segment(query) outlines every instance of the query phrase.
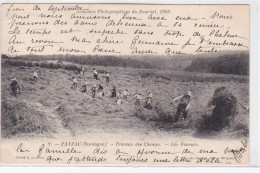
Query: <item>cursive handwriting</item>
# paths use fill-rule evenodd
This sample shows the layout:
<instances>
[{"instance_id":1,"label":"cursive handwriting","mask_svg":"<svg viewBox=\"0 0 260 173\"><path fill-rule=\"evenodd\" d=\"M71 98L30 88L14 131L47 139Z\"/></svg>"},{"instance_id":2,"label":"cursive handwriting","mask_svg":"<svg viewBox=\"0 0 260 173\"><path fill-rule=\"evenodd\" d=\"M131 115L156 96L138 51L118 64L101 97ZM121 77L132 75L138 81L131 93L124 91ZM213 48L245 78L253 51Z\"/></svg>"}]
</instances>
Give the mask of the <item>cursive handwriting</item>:
<instances>
[{"instance_id":1,"label":"cursive handwriting","mask_svg":"<svg viewBox=\"0 0 260 173\"><path fill-rule=\"evenodd\" d=\"M87 4L28 4L24 5L20 4L3 4L3 23L5 29L3 31L3 52L7 54L14 55L25 54L23 55L34 54L40 55L59 54L64 55L68 54L77 55L109 55L116 56L120 55L137 56L174 56L194 54L203 54L219 52L229 50L249 50L249 19L249 15L248 6L231 6L228 8L218 8L215 6L200 6L186 8L184 6L166 5L149 6L143 5L115 5L114 8L107 8L101 5ZM238 14L243 11L243 15Z\"/></svg>"},{"instance_id":2,"label":"cursive handwriting","mask_svg":"<svg viewBox=\"0 0 260 173\"><path fill-rule=\"evenodd\" d=\"M225 154L232 153L237 163L240 163L242 158L243 158L243 152L244 154L247 150L248 142L247 136L248 138L248 134L246 129L245 128L243 134L245 137L244 139L240 141L241 145L241 146L235 149L229 147L225 148L224 153Z\"/></svg>"},{"instance_id":3,"label":"cursive handwriting","mask_svg":"<svg viewBox=\"0 0 260 173\"><path fill-rule=\"evenodd\" d=\"M24 149L23 147L23 143L20 143L17 148L16 151L16 152L20 153L19 152L23 153L26 152L31 152L27 149Z\"/></svg>"}]
</instances>

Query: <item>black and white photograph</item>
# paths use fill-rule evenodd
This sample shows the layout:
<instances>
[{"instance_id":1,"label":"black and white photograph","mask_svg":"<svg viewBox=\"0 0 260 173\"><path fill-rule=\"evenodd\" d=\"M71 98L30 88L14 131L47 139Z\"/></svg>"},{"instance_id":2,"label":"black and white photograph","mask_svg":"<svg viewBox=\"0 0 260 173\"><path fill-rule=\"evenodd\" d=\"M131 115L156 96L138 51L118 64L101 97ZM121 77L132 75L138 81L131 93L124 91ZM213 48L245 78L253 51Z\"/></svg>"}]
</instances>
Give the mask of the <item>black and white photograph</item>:
<instances>
[{"instance_id":1,"label":"black and white photograph","mask_svg":"<svg viewBox=\"0 0 260 173\"><path fill-rule=\"evenodd\" d=\"M124 165L219 166L249 165L249 123L250 117L249 88L250 65L249 30L249 5L169 5L113 4L17 4L2 4L2 43L1 66L1 136L2 162L22 164L99 164Z\"/></svg>"},{"instance_id":2,"label":"black and white photograph","mask_svg":"<svg viewBox=\"0 0 260 173\"><path fill-rule=\"evenodd\" d=\"M212 138L242 138L244 133L248 133L249 107L249 81L248 76L249 64L249 53L240 51L213 54L216 58L206 56L202 57L183 56L175 57L147 57L142 62L140 57L90 56L86 58L69 54L64 56L33 56L27 55L15 58L2 55L2 132L3 138L20 137L57 137L62 136L71 137L92 134L115 134L128 133L146 140L150 135L167 136L175 135Z\"/></svg>"}]
</instances>

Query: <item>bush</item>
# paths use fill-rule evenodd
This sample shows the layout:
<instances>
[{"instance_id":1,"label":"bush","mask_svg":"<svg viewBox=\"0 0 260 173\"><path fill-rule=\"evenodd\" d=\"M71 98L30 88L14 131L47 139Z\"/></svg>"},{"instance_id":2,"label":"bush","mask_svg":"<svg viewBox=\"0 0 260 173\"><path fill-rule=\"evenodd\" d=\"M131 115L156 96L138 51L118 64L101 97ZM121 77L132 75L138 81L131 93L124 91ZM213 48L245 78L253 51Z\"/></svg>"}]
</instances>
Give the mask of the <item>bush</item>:
<instances>
[{"instance_id":1,"label":"bush","mask_svg":"<svg viewBox=\"0 0 260 173\"><path fill-rule=\"evenodd\" d=\"M36 67L37 67L53 69L59 69L61 68L67 70L77 70L80 68L76 65L70 64L68 64L64 65L66 64L56 63L40 62L18 61L12 60L11 60L4 60L3 64L5 65L18 66Z\"/></svg>"},{"instance_id":2,"label":"bush","mask_svg":"<svg viewBox=\"0 0 260 173\"><path fill-rule=\"evenodd\" d=\"M161 79L170 81L187 82L226 82L233 81L243 83L248 83L249 79L248 76L237 76L231 75L215 74L199 73L181 72L167 71L163 71L157 70L159 71L151 70L142 70L131 73L131 75L136 76L141 76L139 77L144 78Z\"/></svg>"},{"instance_id":3,"label":"bush","mask_svg":"<svg viewBox=\"0 0 260 173\"><path fill-rule=\"evenodd\" d=\"M143 71L139 72L139 76L142 78L148 78L151 77L149 78L155 77L155 73L150 70L146 70L148 71Z\"/></svg>"},{"instance_id":4,"label":"bush","mask_svg":"<svg viewBox=\"0 0 260 173\"><path fill-rule=\"evenodd\" d=\"M217 73L226 74L245 75L249 75L249 54L247 53L240 53L238 54L230 55L226 55L218 57L212 57L214 58L209 57L205 58L197 58L192 61L191 65L186 68L186 71L194 72L198 72Z\"/></svg>"},{"instance_id":5,"label":"bush","mask_svg":"<svg viewBox=\"0 0 260 173\"><path fill-rule=\"evenodd\" d=\"M25 61L34 61L53 60L57 60L57 64L61 64L60 62L64 61L78 64L82 65L99 66L103 66L108 67L106 66L117 67L122 67L141 68L150 69L155 68L159 69L160 67L148 62L144 62L136 59L130 58L125 58L113 56L96 56L98 55L92 56L90 55L86 56L66 55L54 55L50 56L50 55L46 56L42 55L28 55L13 57L12 58L5 55L2 55L2 59L7 60L14 60ZM52 67L44 67L47 68L58 68L52 64L53 65L49 64L47 65ZM29 63L27 63L28 67Z\"/></svg>"}]
</instances>

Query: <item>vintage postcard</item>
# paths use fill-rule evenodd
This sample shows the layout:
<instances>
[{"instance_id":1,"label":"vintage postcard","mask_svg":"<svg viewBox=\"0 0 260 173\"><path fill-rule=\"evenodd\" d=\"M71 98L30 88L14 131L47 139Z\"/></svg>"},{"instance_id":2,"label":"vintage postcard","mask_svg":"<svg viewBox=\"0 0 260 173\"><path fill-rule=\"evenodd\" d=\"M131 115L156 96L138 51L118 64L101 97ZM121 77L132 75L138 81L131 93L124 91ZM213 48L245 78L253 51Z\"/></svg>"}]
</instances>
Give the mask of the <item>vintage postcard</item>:
<instances>
[{"instance_id":1,"label":"vintage postcard","mask_svg":"<svg viewBox=\"0 0 260 173\"><path fill-rule=\"evenodd\" d=\"M117 4L11 4L2 4L1 43L1 164L65 165L124 166L245 166L250 164L249 129L250 112L249 95L250 5L171 5Z\"/></svg>"}]
</instances>

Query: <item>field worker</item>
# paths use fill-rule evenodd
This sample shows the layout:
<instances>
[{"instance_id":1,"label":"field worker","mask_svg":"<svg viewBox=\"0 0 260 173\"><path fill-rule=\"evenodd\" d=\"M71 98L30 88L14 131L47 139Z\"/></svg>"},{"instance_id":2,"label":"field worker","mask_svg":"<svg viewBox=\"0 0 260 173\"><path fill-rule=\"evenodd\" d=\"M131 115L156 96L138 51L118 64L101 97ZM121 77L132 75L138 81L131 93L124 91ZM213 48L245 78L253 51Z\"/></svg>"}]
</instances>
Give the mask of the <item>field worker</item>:
<instances>
[{"instance_id":1,"label":"field worker","mask_svg":"<svg viewBox=\"0 0 260 173\"><path fill-rule=\"evenodd\" d=\"M42 75L41 74L41 69L38 67L36 67L35 70L37 73L38 74Z\"/></svg>"},{"instance_id":2,"label":"field worker","mask_svg":"<svg viewBox=\"0 0 260 173\"><path fill-rule=\"evenodd\" d=\"M98 79L98 73L96 69L94 68L93 67L93 71L94 77L97 81Z\"/></svg>"},{"instance_id":3,"label":"field worker","mask_svg":"<svg viewBox=\"0 0 260 173\"><path fill-rule=\"evenodd\" d=\"M147 101L148 99L150 103L152 103L152 99L153 95L150 90L149 92L148 90L148 93L146 99Z\"/></svg>"},{"instance_id":4,"label":"field worker","mask_svg":"<svg viewBox=\"0 0 260 173\"><path fill-rule=\"evenodd\" d=\"M106 80L106 83L109 83L110 76L108 72L107 72L105 76Z\"/></svg>"},{"instance_id":5,"label":"field worker","mask_svg":"<svg viewBox=\"0 0 260 173\"><path fill-rule=\"evenodd\" d=\"M85 70L84 67L81 66L81 72L79 73L84 74Z\"/></svg>"},{"instance_id":6,"label":"field worker","mask_svg":"<svg viewBox=\"0 0 260 173\"><path fill-rule=\"evenodd\" d=\"M141 104L142 96L140 92L138 95L137 93L134 97L135 101L135 105L136 105L140 106Z\"/></svg>"},{"instance_id":7,"label":"field worker","mask_svg":"<svg viewBox=\"0 0 260 173\"><path fill-rule=\"evenodd\" d=\"M82 86L81 89L82 94L83 93L87 93L87 84L89 84L85 81Z\"/></svg>"},{"instance_id":8,"label":"field worker","mask_svg":"<svg viewBox=\"0 0 260 173\"><path fill-rule=\"evenodd\" d=\"M100 83L99 86L97 93L98 92L99 92L103 91L103 87Z\"/></svg>"},{"instance_id":9,"label":"field worker","mask_svg":"<svg viewBox=\"0 0 260 173\"><path fill-rule=\"evenodd\" d=\"M144 107L150 110L153 108L152 105L152 96L153 96L151 92L149 91L146 98L146 102Z\"/></svg>"},{"instance_id":10,"label":"field worker","mask_svg":"<svg viewBox=\"0 0 260 173\"><path fill-rule=\"evenodd\" d=\"M135 93L133 96L135 100L136 100L138 93L136 90Z\"/></svg>"},{"instance_id":11,"label":"field worker","mask_svg":"<svg viewBox=\"0 0 260 173\"><path fill-rule=\"evenodd\" d=\"M148 91L147 98L152 99L153 95L152 95L151 91Z\"/></svg>"},{"instance_id":12,"label":"field worker","mask_svg":"<svg viewBox=\"0 0 260 173\"><path fill-rule=\"evenodd\" d=\"M38 78L38 76L36 70L35 70L33 74L33 80L36 82Z\"/></svg>"},{"instance_id":13,"label":"field worker","mask_svg":"<svg viewBox=\"0 0 260 173\"><path fill-rule=\"evenodd\" d=\"M76 75L77 73L78 75L79 71L78 66L74 71Z\"/></svg>"},{"instance_id":14,"label":"field worker","mask_svg":"<svg viewBox=\"0 0 260 173\"><path fill-rule=\"evenodd\" d=\"M93 84L91 89L92 91L92 98L95 98L96 90L96 84Z\"/></svg>"},{"instance_id":15,"label":"field worker","mask_svg":"<svg viewBox=\"0 0 260 173\"><path fill-rule=\"evenodd\" d=\"M10 94L14 95L15 97L18 92L17 91L19 88L19 94L20 92L20 85L18 83L16 78L11 79L12 83L11 81L10 88Z\"/></svg>"},{"instance_id":16,"label":"field worker","mask_svg":"<svg viewBox=\"0 0 260 173\"><path fill-rule=\"evenodd\" d=\"M102 85L100 83L97 91L98 92L98 96L105 96L104 89Z\"/></svg>"},{"instance_id":17,"label":"field worker","mask_svg":"<svg viewBox=\"0 0 260 173\"><path fill-rule=\"evenodd\" d=\"M180 102L178 106L177 111L174 118L174 122L178 122L180 115L183 114L183 119L186 119L187 118L188 110L190 105L191 97L193 97L190 90L189 92L188 90L187 94L181 95L183 96L176 97L173 101L173 103L178 100L180 100Z\"/></svg>"},{"instance_id":18,"label":"field worker","mask_svg":"<svg viewBox=\"0 0 260 173\"><path fill-rule=\"evenodd\" d=\"M128 93L128 89L126 89L125 91L124 89L123 95L125 100L127 101Z\"/></svg>"},{"instance_id":19,"label":"field worker","mask_svg":"<svg viewBox=\"0 0 260 173\"><path fill-rule=\"evenodd\" d=\"M111 97L112 98L116 97L116 88L117 87L113 86Z\"/></svg>"},{"instance_id":20,"label":"field worker","mask_svg":"<svg viewBox=\"0 0 260 173\"><path fill-rule=\"evenodd\" d=\"M74 76L73 79L72 89L77 89L77 80Z\"/></svg>"}]
</instances>

